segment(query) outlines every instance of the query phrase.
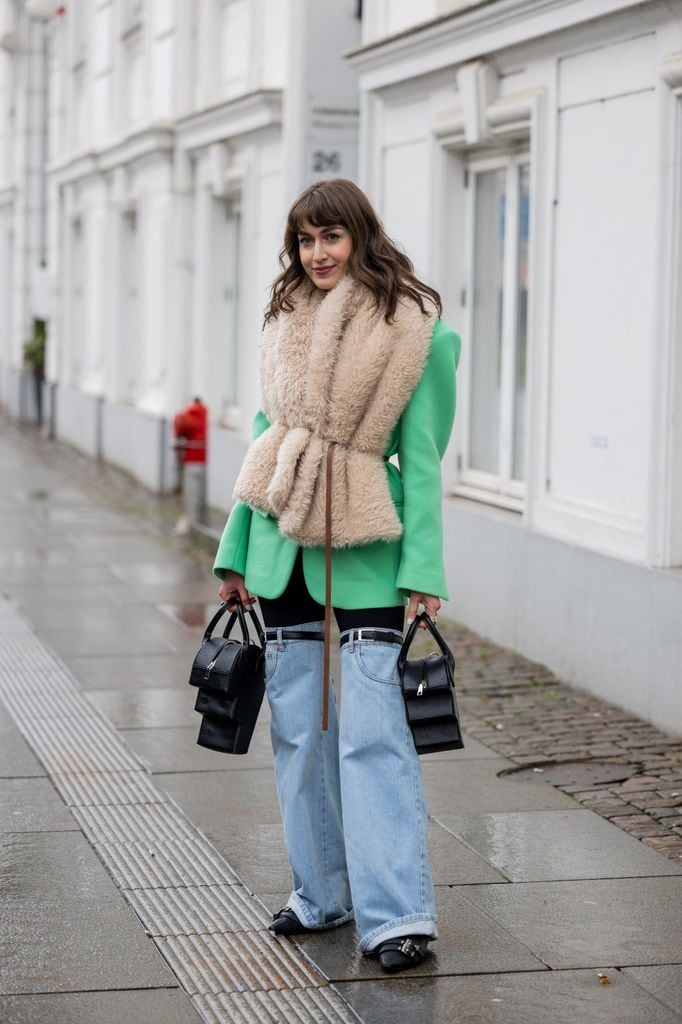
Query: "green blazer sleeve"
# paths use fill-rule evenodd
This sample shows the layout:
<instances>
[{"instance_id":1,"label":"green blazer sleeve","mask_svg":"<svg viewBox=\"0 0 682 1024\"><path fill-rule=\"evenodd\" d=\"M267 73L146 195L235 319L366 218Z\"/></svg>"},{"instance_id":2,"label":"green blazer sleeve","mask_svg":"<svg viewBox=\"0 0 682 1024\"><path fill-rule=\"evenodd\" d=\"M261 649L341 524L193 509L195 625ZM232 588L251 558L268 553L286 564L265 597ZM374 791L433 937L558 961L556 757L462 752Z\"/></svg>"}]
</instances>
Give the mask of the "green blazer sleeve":
<instances>
[{"instance_id":1,"label":"green blazer sleeve","mask_svg":"<svg viewBox=\"0 0 682 1024\"><path fill-rule=\"evenodd\" d=\"M398 457L404 493L403 526L401 557L395 584L407 597L413 591L448 599L443 560L442 494L441 461L446 450L453 427L456 404L456 372L461 350L461 339L447 324L439 320L434 329L431 347L422 376L401 418Z\"/></svg>"},{"instance_id":2,"label":"green blazer sleeve","mask_svg":"<svg viewBox=\"0 0 682 1024\"><path fill-rule=\"evenodd\" d=\"M251 508L237 499L231 510L220 540L212 571L221 581L226 570L232 570L244 576L247 553L252 514ZM252 439L256 438L268 428L269 423L264 413L258 409L252 425Z\"/></svg>"}]
</instances>

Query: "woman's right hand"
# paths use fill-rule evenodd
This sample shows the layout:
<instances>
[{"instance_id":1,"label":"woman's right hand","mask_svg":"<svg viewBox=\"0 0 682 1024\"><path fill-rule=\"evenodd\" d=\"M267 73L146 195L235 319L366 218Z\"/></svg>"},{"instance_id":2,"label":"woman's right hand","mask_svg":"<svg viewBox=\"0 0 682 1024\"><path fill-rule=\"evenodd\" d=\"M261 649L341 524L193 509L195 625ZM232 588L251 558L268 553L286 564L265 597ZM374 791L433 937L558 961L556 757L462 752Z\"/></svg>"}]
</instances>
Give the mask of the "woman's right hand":
<instances>
[{"instance_id":1,"label":"woman's right hand","mask_svg":"<svg viewBox=\"0 0 682 1024\"><path fill-rule=\"evenodd\" d=\"M219 589L218 594L221 601L226 601L238 595L247 610L251 608L253 602L257 601L257 598L249 594L245 587L243 575L227 569L224 574L223 581Z\"/></svg>"}]
</instances>

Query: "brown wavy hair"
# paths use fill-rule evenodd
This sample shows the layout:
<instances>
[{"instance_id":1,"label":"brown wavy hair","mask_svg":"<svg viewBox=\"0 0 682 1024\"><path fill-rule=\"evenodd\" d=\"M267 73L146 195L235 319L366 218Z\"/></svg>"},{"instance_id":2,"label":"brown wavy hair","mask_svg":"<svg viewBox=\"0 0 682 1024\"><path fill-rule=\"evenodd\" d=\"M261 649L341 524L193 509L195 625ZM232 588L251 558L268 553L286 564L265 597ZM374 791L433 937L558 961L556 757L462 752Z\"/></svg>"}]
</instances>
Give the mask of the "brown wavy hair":
<instances>
[{"instance_id":1,"label":"brown wavy hair","mask_svg":"<svg viewBox=\"0 0 682 1024\"><path fill-rule=\"evenodd\" d=\"M352 248L347 271L357 280L368 287L374 295L377 308L384 308L384 320L388 323L393 321L399 297L408 297L418 304L422 312L426 314L425 300L431 303L440 317L442 313L442 300L437 291L417 278L411 261L388 236L369 200L359 187L347 179L338 178L317 181L304 190L289 209L283 245L278 256L282 271L272 284L269 302L265 312L265 323L276 317L282 311L293 310L291 296L301 284L309 279L300 261L298 237L304 219L316 227L341 225L351 234Z\"/></svg>"}]
</instances>

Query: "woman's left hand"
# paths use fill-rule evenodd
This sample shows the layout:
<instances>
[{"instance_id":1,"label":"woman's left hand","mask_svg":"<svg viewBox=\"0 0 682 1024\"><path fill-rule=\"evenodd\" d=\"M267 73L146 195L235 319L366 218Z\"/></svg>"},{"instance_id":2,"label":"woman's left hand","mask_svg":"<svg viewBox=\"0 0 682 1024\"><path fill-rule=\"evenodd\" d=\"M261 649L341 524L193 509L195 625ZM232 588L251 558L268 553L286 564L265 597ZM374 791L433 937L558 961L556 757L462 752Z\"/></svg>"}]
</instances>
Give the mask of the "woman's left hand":
<instances>
[{"instance_id":1,"label":"woman's left hand","mask_svg":"<svg viewBox=\"0 0 682 1024\"><path fill-rule=\"evenodd\" d=\"M435 623L438 612L441 606L441 602L438 597L416 592L410 592L410 598L407 615L407 625L409 626L418 613L418 607L421 603L424 607L424 610ZM425 624L422 621L419 626L422 630L427 628Z\"/></svg>"}]
</instances>

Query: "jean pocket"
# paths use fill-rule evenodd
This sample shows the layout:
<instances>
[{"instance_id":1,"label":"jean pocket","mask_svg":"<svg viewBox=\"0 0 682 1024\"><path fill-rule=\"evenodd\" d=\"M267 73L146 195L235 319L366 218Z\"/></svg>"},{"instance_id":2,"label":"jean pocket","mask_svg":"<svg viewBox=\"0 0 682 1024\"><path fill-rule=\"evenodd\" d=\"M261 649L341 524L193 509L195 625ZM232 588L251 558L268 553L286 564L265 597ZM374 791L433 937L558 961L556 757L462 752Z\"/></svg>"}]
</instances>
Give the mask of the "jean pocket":
<instances>
[{"instance_id":1,"label":"jean pocket","mask_svg":"<svg viewBox=\"0 0 682 1024\"><path fill-rule=\"evenodd\" d=\"M266 642L265 649L265 679L266 685L273 676L278 664L279 656L279 652L276 643Z\"/></svg>"},{"instance_id":2,"label":"jean pocket","mask_svg":"<svg viewBox=\"0 0 682 1024\"><path fill-rule=\"evenodd\" d=\"M354 645L354 657L357 665L362 674L373 681L389 685L400 685L397 662L400 646L392 643L384 643L380 641L356 641Z\"/></svg>"}]
</instances>

